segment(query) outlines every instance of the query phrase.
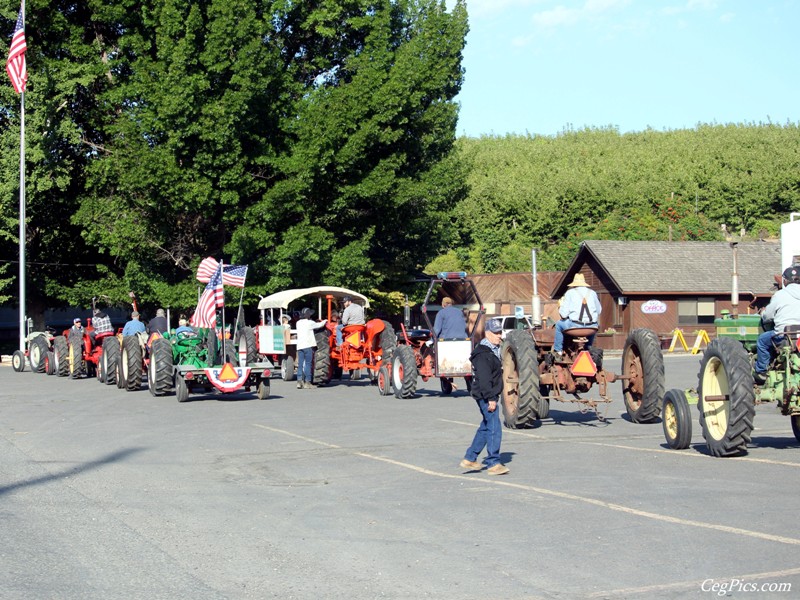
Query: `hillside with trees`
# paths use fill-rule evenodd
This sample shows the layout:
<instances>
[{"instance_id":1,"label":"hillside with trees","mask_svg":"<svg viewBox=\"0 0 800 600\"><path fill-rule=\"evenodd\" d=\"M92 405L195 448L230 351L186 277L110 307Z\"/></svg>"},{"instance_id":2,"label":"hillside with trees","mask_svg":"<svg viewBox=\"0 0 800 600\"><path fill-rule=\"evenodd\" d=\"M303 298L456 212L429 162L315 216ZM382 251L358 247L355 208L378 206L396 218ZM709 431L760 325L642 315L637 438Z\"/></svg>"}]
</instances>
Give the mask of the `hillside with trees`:
<instances>
[{"instance_id":1,"label":"hillside with trees","mask_svg":"<svg viewBox=\"0 0 800 600\"><path fill-rule=\"evenodd\" d=\"M743 228L747 239L778 235L780 223L786 221L790 212L800 210L800 130L797 125L745 124L740 125L699 125L691 130L655 131L621 134L613 128L570 130L553 137L523 136L460 138L457 146L467 174L468 196L455 208L448 249L429 265L429 269L446 268L482 272L529 270L531 247L540 249L540 269L562 269L567 267L582 239L662 240L725 240L722 224L737 240Z\"/></svg>"}]
</instances>

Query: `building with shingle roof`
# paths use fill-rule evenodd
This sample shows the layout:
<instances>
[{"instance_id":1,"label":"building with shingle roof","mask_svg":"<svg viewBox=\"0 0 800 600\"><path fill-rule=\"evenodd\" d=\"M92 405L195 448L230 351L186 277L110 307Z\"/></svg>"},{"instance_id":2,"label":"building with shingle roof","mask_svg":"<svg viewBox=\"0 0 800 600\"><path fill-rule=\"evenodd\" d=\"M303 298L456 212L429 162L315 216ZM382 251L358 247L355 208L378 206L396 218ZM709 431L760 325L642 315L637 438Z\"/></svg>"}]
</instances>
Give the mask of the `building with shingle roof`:
<instances>
[{"instance_id":1,"label":"building with shingle roof","mask_svg":"<svg viewBox=\"0 0 800 600\"><path fill-rule=\"evenodd\" d=\"M583 242L573 261L553 289L552 296L560 299L577 273L582 273L590 286L598 293L603 309L600 318L600 332L606 332L614 339L597 338L602 347L613 348L620 347L620 340L631 330L642 327L652 329L664 338L671 337L676 327L690 334L703 329L713 336L713 322L722 310L733 310L732 286L735 260L738 280L737 310L741 313L754 312L756 308L767 304L775 287L775 276L781 273L781 245L773 242L696 242L587 240Z\"/></svg>"}]
</instances>

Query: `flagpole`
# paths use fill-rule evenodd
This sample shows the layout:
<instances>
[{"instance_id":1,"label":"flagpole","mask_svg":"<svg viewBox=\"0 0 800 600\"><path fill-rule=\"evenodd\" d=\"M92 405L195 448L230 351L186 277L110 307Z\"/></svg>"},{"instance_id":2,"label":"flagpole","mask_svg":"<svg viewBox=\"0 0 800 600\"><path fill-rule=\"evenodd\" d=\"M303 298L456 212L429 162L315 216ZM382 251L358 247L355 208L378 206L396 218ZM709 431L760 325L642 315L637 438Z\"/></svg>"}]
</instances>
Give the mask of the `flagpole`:
<instances>
[{"instance_id":1,"label":"flagpole","mask_svg":"<svg viewBox=\"0 0 800 600\"><path fill-rule=\"evenodd\" d=\"M225 306L223 302L222 312L221 310L222 317L221 334L222 354L223 364L229 359L225 355ZM221 260L219 264L220 266L220 282L222 286L223 290L223 300L224 298L224 280L223 276L224 270L224 260Z\"/></svg>"},{"instance_id":2,"label":"flagpole","mask_svg":"<svg viewBox=\"0 0 800 600\"><path fill-rule=\"evenodd\" d=\"M20 95L21 99L20 144L20 186L19 209L19 320L20 326L19 349L24 355L26 338L26 289L25 285L26 279L26 237L25 190L25 106L24 102L25 94L24 89ZM22 0L21 9L23 24L25 17L25 2Z\"/></svg>"}]
</instances>

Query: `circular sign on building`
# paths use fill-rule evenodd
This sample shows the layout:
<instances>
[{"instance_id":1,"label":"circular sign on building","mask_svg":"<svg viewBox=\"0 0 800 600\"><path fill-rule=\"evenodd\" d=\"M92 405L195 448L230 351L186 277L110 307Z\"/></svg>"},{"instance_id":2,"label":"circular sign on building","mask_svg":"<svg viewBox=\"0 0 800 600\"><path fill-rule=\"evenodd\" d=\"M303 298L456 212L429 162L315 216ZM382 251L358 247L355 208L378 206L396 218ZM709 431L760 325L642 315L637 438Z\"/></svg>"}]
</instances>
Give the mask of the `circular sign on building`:
<instances>
[{"instance_id":1,"label":"circular sign on building","mask_svg":"<svg viewBox=\"0 0 800 600\"><path fill-rule=\"evenodd\" d=\"M667 310L667 306L664 302L654 299L652 299L642 304L641 309L643 313L648 314L664 314Z\"/></svg>"}]
</instances>

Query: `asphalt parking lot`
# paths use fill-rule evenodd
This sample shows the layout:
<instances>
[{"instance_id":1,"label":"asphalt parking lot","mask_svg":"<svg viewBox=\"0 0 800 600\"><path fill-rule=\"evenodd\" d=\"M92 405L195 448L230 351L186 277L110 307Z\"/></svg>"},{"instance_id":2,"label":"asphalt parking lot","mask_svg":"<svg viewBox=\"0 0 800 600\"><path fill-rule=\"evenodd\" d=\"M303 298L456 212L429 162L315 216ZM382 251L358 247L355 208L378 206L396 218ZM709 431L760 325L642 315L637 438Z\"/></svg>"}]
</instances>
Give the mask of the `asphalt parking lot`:
<instances>
[{"instance_id":1,"label":"asphalt parking lot","mask_svg":"<svg viewBox=\"0 0 800 600\"><path fill-rule=\"evenodd\" d=\"M273 379L271 398L259 402L253 394L195 397L181 405L172 397L153 398L147 391L127 392L89 380L74 381L13 370L5 363L0 368L0 518L3 534L0 598L409 598L462 599L763 597L796 598L800 590L800 524L797 519L800 449L788 421L770 405L758 405L752 445L745 457L718 459L707 456L695 417L692 448L676 452L666 447L660 423L641 425L627 421L618 383L605 422L571 404L553 404L550 418L531 430L504 430L502 457L512 472L499 478L458 469L480 415L463 388L450 397L439 397L438 382L421 383L418 396L407 401L382 396L365 380L300 391L291 383ZM698 356L666 356L667 388L694 386ZM606 367L619 373L619 358L606 358Z\"/></svg>"}]
</instances>

